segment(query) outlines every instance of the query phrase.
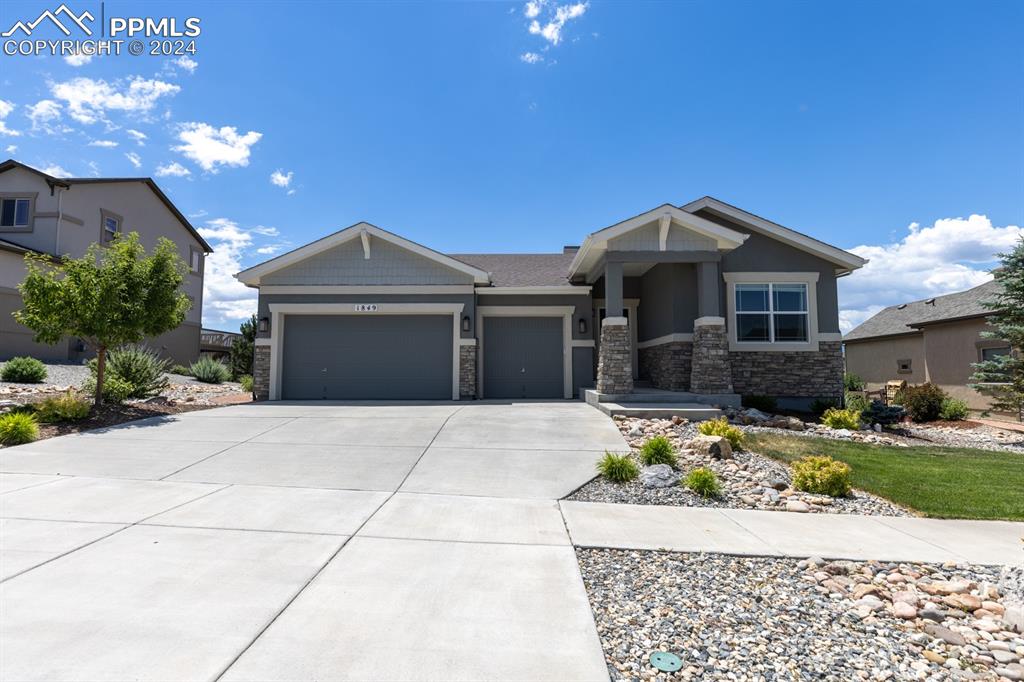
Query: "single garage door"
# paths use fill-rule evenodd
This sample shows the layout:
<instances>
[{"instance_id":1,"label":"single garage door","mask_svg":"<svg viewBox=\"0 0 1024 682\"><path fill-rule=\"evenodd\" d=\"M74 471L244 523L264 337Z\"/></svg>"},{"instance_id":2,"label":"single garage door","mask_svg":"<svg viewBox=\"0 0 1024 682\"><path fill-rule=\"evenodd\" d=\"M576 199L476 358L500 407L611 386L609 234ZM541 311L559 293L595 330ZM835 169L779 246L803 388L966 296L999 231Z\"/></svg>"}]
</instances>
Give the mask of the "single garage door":
<instances>
[{"instance_id":1,"label":"single garage door","mask_svg":"<svg viewBox=\"0 0 1024 682\"><path fill-rule=\"evenodd\" d=\"M483 338L484 370L483 392L485 398L563 398L563 319L559 317L485 317Z\"/></svg>"},{"instance_id":2,"label":"single garage door","mask_svg":"<svg viewBox=\"0 0 1024 682\"><path fill-rule=\"evenodd\" d=\"M286 315L284 325L282 383L282 399L433 399L452 400L453 325L451 316L345 315Z\"/></svg>"}]
</instances>

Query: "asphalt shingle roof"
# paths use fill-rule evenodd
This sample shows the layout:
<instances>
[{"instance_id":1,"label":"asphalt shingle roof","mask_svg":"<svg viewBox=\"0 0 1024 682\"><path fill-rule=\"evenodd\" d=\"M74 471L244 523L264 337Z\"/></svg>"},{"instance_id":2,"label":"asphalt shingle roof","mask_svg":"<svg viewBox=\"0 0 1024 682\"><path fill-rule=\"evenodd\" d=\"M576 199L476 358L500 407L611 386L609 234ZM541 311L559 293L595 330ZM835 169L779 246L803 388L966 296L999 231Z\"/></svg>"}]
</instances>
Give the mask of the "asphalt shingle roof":
<instances>
[{"instance_id":1,"label":"asphalt shingle roof","mask_svg":"<svg viewBox=\"0 0 1024 682\"><path fill-rule=\"evenodd\" d=\"M575 250L567 253L549 254L447 254L452 258L491 273L493 287L544 286L565 286L570 284L567 278L569 267L575 255Z\"/></svg>"},{"instance_id":2,"label":"asphalt shingle roof","mask_svg":"<svg viewBox=\"0 0 1024 682\"><path fill-rule=\"evenodd\" d=\"M965 291L888 307L867 320L844 336L844 341L853 341L878 337L912 333L916 331L911 325L983 315L989 312L981 303L985 300L990 300L1001 291L996 281L991 281Z\"/></svg>"}]
</instances>

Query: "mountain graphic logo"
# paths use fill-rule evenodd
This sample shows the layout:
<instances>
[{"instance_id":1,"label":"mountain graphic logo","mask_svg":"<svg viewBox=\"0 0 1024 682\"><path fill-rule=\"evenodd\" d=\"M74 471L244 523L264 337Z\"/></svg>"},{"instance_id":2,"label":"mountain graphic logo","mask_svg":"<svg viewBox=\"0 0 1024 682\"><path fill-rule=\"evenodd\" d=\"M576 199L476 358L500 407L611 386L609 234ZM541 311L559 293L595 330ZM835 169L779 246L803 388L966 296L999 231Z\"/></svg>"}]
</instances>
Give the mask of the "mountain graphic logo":
<instances>
[{"instance_id":1,"label":"mountain graphic logo","mask_svg":"<svg viewBox=\"0 0 1024 682\"><path fill-rule=\"evenodd\" d=\"M90 12L84 11L81 15L77 15L64 4L61 4L55 11L45 10L34 21L28 22L18 21L8 30L0 34L4 37L10 37L20 30L27 36L31 36L33 31L43 22L48 19L62 32L67 36L71 36L71 32L58 16L62 15L90 37L93 31L84 23L85 19L91 22L96 19Z\"/></svg>"}]
</instances>

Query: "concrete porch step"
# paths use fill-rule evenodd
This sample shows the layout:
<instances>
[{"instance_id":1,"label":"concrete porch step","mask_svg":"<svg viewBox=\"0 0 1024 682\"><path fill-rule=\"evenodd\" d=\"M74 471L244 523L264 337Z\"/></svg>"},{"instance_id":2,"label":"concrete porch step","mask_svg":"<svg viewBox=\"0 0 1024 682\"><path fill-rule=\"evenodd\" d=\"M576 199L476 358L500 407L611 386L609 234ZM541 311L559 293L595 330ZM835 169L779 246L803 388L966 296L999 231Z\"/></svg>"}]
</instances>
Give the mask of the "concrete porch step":
<instances>
[{"instance_id":1,"label":"concrete porch step","mask_svg":"<svg viewBox=\"0 0 1024 682\"><path fill-rule=\"evenodd\" d=\"M652 388L636 388L633 393L625 394L602 394L593 389L586 390L584 398L587 403L596 407L602 403L637 404L650 404L654 406L660 404L678 405L685 403L695 403L704 407L718 405L740 407L741 397L736 394L702 394L680 391L674 391Z\"/></svg>"},{"instance_id":2,"label":"concrete porch step","mask_svg":"<svg viewBox=\"0 0 1024 682\"><path fill-rule=\"evenodd\" d=\"M648 419L653 419L657 418L666 419L676 416L693 421L712 419L722 416L722 412L717 408L707 404L692 402L658 403L634 402L599 402L592 405L609 416L625 416Z\"/></svg>"}]
</instances>

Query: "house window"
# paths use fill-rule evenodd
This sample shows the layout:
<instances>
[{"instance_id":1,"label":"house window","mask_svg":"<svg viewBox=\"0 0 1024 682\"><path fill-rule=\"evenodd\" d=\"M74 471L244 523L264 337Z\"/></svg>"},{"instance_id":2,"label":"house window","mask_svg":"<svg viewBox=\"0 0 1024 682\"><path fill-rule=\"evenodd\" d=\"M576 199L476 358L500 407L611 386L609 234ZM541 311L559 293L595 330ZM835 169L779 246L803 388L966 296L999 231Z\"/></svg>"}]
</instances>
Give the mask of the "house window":
<instances>
[{"instance_id":1,"label":"house window","mask_svg":"<svg viewBox=\"0 0 1024 682\"><path fill-rule=\"evenodd\" d=\"M0 228L15 229L27 229L30 224L32 199L28 198L19 198L16 197L0 199Z\"/></svg>"},{"instance_id":2,"label":"house window","mask_svg":"<svg viewBox=\"0 0 1024 682\"><path fill-rule=\"evenodd\" d=\"M743 343L806 343L809 339L808 285L804 283L737 283L735 287L736 341Z\"/></svg>"},{"instance_id":3,"label":"house window","mask_svg":"<svg viewBox=\"0 0 1024 682\"><path fill-rule=\"evenodd\" d=\"M998 357L1010 355L1010 346L1003 346L1001 347L992 347L980 349L981 361L989 361L996 360Z\"/></svg>"},{"instance_id":4,"label":"house window","mask_svg":"<svg viewBox=\"0 0 1024 682\"><path fill-rule=\"evenodd\" d=\"M905 374L912 373L912 359L897 359L897 372L901 374Z\"/></svg>"},{"instance_id":5,"label":"house window","mask_svg":"<svg viewBox=\"0 0 1024 682\"><path fill-rule=\"evenodd\" d=\"M123 217L105 210L101 210L101 237L103 243L108 243L117 237L122 231Z\"/></svg>"},{"instance_id":6,"label":"house window","mask_svg":"<svg viewBox=\"0 0 1024 682\"><path fill-rule=\"evenodd\" d=\"M192 247L190 247L189 269L192 274L201 274L202 270L202 260L203 256L202 252Z\"/></svg>"}]
</instances>

